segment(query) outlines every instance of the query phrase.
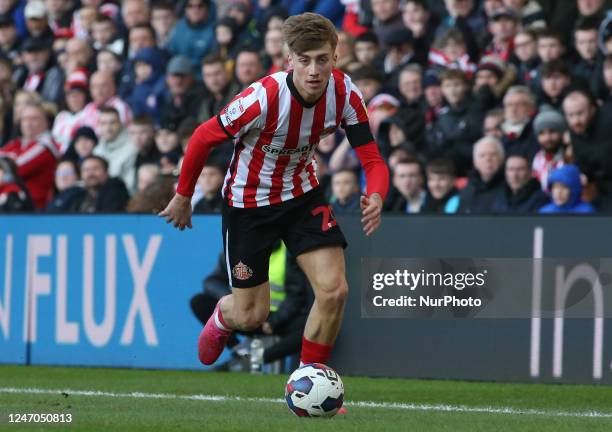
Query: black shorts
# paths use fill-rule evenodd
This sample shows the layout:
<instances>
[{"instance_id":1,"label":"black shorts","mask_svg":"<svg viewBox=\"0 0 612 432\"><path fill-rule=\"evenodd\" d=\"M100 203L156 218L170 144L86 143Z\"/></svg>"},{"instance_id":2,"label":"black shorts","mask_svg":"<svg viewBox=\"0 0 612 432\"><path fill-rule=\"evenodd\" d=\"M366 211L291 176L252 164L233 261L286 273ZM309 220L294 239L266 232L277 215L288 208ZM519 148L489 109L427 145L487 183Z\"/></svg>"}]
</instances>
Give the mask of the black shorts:
<instances>
[{"instance_id":1,"label":"black shorts","mask_svg":"<svg viewBox=\"0 0 612 432\"><path fill-rule=\"evenodd\" d=\"M269 260L272 253L282 239L291 254L296 257L307 251L324 246L335 245L347 246L346 240L337 223L330 206L326 201L321 191L318 187L300 196L278 204L248 209L231 207L224 202L222 210L222 228L226 265L232 288L250 288L268 281Z\"/></svg>"}]
</instances>

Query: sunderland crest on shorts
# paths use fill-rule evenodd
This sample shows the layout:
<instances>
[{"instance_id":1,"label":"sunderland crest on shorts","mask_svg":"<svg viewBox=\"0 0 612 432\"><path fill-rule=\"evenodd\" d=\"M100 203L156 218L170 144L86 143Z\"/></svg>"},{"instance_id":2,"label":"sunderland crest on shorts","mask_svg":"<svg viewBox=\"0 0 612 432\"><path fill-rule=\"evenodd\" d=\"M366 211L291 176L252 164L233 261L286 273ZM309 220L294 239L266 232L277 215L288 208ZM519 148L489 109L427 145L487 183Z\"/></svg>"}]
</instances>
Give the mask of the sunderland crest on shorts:
<instances>
[{"instance_id":1,"label":"sunderland crest on shorts","mask_svg":"<svg viewBox=\"0 0 612 432\"><path fill-rule=\"evenodd\" d=\"M253 273L252 269L248 266L245 264L241 262L240 262L234 266L232 271L232 275L237 279L240 280L247 280L252 277Z\"/></svg>"}]
</instances>

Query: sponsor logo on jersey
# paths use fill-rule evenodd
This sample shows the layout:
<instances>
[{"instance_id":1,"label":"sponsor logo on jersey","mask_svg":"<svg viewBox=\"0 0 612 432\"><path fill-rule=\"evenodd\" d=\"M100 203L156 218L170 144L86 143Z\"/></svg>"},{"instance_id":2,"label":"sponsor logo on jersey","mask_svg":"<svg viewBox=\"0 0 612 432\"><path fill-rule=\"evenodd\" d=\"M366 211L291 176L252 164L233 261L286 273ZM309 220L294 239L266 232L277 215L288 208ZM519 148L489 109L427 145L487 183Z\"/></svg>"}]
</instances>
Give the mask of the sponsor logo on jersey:
<instances>
[{"instance_id":1,"label":"sponsor logo on jersey","mask_svg":"<svg viewBox=\"0 0 612 432\"><path fill-rule=\"evenodd\" d=\"M300 154L298 153L307 154L310 150L310 145L304 145L300 147L294 148L277 148L270 145L264 145L262 148L263 151L271 155L282 156L289 156L295 154Z\"/></svg>"},{"instance_id":2,"label":"sponsor logo on jersey","mask_svg":"<svg viewBox=\"0 0 612 432\"><path fill-rule=\"evenodd\" d=\"M249 279L253 276L253 272L251 268L247 265L243 263L240 261L239 263L234 266L232 270L232 274L236 279L244 281Z\"/></svg>"}]
</instances>

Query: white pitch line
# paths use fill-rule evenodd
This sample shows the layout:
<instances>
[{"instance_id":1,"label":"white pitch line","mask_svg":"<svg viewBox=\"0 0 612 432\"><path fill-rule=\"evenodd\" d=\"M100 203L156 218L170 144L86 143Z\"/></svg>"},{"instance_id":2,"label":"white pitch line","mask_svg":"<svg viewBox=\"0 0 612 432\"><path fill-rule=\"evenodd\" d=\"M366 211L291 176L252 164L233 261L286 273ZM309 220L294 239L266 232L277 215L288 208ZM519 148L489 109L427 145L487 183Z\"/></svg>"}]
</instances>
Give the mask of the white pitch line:
<instances>
[{"instance_id":1,"label":"white pitch line","mask_svg":"<svg viewBox=\"0 0 612 432\"><path fill-rule=\"evenodd\" d=\"M494 414L527 415L558 417L596 418L612 418L612 413L593 411L563 411L528 409L519 409L508 407L472 407L456 405L438 404L434 405L426 404L414 404L361 401L346 401L347 407L377 408L416 411L434 411L454 413L475 413ZM277 398L262 398L231 396L205 395L201 394L187 395L160 393L147 393L139 392L121 393L85 390L61 389L24 388L0 387L0 393L19 394L33 394L56 395L67 394L73 396L122 398L161 399L194 400L198 401L229 402L237 401L267 403L285 403L285 399Z\"/></svg>"}]
</instances>

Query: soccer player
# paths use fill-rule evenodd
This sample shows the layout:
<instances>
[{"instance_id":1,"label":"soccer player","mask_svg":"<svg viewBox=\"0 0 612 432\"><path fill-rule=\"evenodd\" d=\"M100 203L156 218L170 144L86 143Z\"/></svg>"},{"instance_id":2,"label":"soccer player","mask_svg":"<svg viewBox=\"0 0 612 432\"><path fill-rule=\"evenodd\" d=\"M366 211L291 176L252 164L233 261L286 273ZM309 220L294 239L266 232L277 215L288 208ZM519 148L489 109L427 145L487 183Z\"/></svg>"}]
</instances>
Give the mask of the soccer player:
<instances>
[{"instance_id":1,"label":"soccer player","mask_svg":"<svg viewBox=\"0 0 612 432\"><path fill-rule=\"evenodd\" d=\"M269 256L278 239L282 239L307 276L315 292L315 300L304 330L301 363L326 363L340 327L348 289L343 251L346 241L318 185L314 152L320 139L343 127L365 170L368 194L361 197L362 220L366 236L371 234L380 226L382 205L388 189L389 178L387 168L372 137L362 96L350 78L334 68L337 32L329 20L312 12L287 18L283 27L283 34L290 51L288 60L291 70L274 73L252 84L239 94L219 114L199 126L190 138L180 174L177 192L167 207L159 214L179 229L191 228L191 195L211 148L229 138L234 139L235 147L223 188L222 228L227 269L233 293L221 298L200 336L198 344L200 361L207 365L214 363L223 350L226 341L233 330L255 330L266 320L270 307L270 291L268 283Z\"/></svg>"}]
</instances>

